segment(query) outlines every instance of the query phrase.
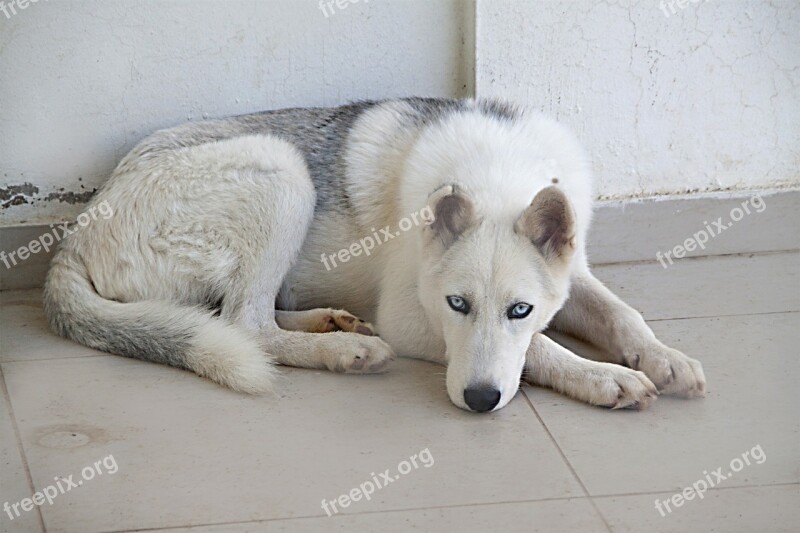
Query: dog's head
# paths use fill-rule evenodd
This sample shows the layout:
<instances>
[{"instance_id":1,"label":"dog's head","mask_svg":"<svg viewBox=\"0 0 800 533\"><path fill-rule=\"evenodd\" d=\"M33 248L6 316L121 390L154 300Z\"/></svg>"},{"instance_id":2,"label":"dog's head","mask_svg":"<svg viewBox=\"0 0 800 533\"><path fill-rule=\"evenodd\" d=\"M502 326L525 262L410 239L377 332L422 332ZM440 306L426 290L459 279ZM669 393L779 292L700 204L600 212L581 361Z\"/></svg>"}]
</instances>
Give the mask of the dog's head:
<instances>
[{"instance_id":1,"label":"dog's head","mask_svg":"<svg viewBox=\"0 0 800 533\"><path fill-rule=\"evenodd\" d=\"M525 361L526 352L534 333L543 329L566 299L568 290L569 265L575 248L575 214L565 195L556 186L542 189L512 224L482 217L467 192L449 184L431 194L428 201L432 218L424 229L422 265L419 282L420 297L429 319L442 330L446 348L448 393L454 404L465 409L481 412L502 408L517 392Z\"/></svg>"}]
</instances>

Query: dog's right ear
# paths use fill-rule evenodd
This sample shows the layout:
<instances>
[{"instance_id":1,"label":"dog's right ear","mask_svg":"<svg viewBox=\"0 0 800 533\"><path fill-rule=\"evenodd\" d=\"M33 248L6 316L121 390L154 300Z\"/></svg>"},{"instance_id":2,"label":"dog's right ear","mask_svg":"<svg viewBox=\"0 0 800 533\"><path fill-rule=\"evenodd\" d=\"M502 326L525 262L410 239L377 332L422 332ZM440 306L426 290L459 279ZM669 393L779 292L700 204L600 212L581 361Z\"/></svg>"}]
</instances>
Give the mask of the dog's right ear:
<instances>
[{"instance_id":1,"label":"dog's right ear","mask_svg":"<svg viewBox=\"0 0 800 533\"><path fill-rule=\"evenodd\" d=\"M430 215L426 221L427 226L424 230L430 241L436 241L446 249L467 230L477 223L477 217L472 200L461 190L454 185L445 185L435 191L429 196L426 211Z\"/></svg>"}]
</instances>

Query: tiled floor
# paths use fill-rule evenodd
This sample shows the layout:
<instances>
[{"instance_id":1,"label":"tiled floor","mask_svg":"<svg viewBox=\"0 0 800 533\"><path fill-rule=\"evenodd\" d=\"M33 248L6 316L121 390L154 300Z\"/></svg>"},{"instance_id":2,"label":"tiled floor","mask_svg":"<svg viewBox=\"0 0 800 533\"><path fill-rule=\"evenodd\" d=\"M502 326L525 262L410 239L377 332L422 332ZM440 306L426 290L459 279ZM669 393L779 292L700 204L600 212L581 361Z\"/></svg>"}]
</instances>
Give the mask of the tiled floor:
<instances>
[{"instance_id":1,"label":"tiled floor","mask_svg":"<svg viewBox=\"0 0 800 533\"><path fill-rule=\"evenodd\" d=\"M662 397L646 412L628 412L589 407L546 390L527 387L504 409L491 415L473 415L451 406L444 389L442 368L418 361L399 361L387 375L347 376L286 368L278 397L246 398L179 370L95 352L55 337L46 330L37 291L0 293L0 328L3 389L0 419L0 503L14 504L63 478L83 479L84 469L105 458L91 479L11 521L4 511L0 517L1 531L108 531L112 530L251 531L796 531L800 520L800 300L800 253L688 259L665 270L655 263L600 266L596 274L643 313L661 339L702 360L708 380L708 397L692 401ZM387 471L397 479L329 519L321 506ZM685 488L708 478L719 485L662 515L655 507ZM417 467L403 461L418 453ZM719 482L713 473L717 468L727 479ZM746 451L750 465L738 461Z\"/></svg>"}]
</instances>

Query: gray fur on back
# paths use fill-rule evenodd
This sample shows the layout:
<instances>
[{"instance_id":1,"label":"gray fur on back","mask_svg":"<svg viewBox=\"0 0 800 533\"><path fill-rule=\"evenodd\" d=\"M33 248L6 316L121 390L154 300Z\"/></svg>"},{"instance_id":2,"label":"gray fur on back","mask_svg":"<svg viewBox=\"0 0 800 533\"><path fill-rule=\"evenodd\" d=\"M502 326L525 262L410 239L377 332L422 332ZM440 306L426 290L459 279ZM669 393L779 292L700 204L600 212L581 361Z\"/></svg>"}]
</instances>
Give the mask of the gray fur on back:
<instances>
[{"instance_id":1,"label":"gray fur on back","mask_svg":"<svg viewBox=\"0 0 800 533\"><path fill-rule=\"evenodd\" d=\"M156 132L136 146L121 163L120 167L134 165L137 159L155 156L164 151L184 148L245 135L270 134L291 143L303 153L317 192L317 207L324 209L332 205L347 208L349 204L345 187L341 184L345 174L344 148L350 129L361 114L384 101L361 101L342 106L329 108L294 108L274 110L188 124ZM464 100L414 97L402 99L418 114L410 118L418 125L422 126L438 121L452 113L470 108L502 120L514 120L522 114L518 108L504 102L493 100Z\"/></svg>"}]
</instances>

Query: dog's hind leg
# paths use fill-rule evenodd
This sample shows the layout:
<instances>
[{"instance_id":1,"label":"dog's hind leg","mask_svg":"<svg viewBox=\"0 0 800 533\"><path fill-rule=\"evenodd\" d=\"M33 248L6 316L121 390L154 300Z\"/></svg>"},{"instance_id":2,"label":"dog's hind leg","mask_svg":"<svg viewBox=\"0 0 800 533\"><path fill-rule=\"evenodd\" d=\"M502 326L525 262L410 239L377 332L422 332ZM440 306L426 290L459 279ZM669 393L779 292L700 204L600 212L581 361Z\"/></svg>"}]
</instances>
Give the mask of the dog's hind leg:
<instances>
[{"instance_id":1,"label":"dog's hind leg","mask_svg":"<svg viewBox=\"0 0 800 533\"><path fill-rule=\"evenodd\" d=\"M303 311L276 311L276 321L279 327L285 330L296 331L303 331L313 333L326 333L336 331L342 331L371 336L376 335L374 327L370 323L366 322L343 310L327 308L319 308Z\"/></svg>"},{"instance_id":2,"label":"dog's hind leg","mask_svg":"<svg viewBox=\"0 0 800 533\"><path fill-rule=\"evenodd\" d=\"M584 340L608 352L613 358L611 362L622 364L644 372L662 392L679 394L688 397L703 396L705 388L705 379L701 364L680 352L661 343L638 312L626 304L609 290L586 269L581 269L573 275L569 298L550 324L552 328Z\"/></svg>"},{"instance_id":3,"label":"dog's hind leg","mask_svg":"<svg viewBox=\"0 0 800 533\"><path fill-rule=\"evenodd\" d=\"M657 396L657 389L644 373L614 364L588 360L576 355L543 334L536 333L526 353L524 378L529 384L546 386L573 398L595 405L613 408L630 408L639 409L646 408Z\"/></svg>"},{"instance_id":4,"label":"dog's hind leg","mask_svg":"<svg viewBox=\"0 0 800 533\"><path fill-rule=\"evenodd\" d=\"M255 332L266 352L273 355L278 363L291 366L325 369L341 372L369 373L382 371L394 356L389 346L376 336L356 335L340 331L323 335L280 329L275 308L276 296L291 266L297 257L314 216L315 190L302 156L287 143L273 138L263 137L259 139L246 138L216 143L224 147L227 155L236 154L235 166L231 170L231 163L222 169L237 176L228 179L225 194L236 199L235 214L229 213L234 219L215 229L221 242L227 243L235 266L228 275L218 280L222 300L220 317Z\"/></svg>"}]
</instances>

